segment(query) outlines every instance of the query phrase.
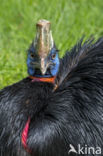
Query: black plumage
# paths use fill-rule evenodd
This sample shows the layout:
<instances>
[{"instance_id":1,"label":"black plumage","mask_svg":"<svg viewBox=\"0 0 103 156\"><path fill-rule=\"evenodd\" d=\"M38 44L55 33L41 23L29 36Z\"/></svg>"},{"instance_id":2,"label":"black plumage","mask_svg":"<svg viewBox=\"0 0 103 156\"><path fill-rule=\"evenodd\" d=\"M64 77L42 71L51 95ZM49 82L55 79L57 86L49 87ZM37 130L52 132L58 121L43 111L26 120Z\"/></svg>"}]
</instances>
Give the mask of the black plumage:
<instances>
[{"instance_id":1,"label":"black plumage","mask_svg":"<svg viewBox=\"0 0 103 156\"><path fill-rule=\"evenodd\" d=\"M29 77L24 79L17 83L7 87L0 91L0 156L29 156L30 154L23 147L21 143L21 134L27 120L29 116L31 119L27 142L29 147L31 151L31 155L36 156L66 156L74 154L72 153L68 154L70 147L70 143L77 151L77 145L80 144L81 146L88 145L88 147L95 147L99 146L103 150L103 40L101 37L95 44L93 40L86 41L84 44L82 40L69 52L67 52L65 56L60 60L60 64L59 71L56 78L55 85L58 87L54 89L54 85L49 83L41 82L31 82L31 79ZM93 155L92 153L89 155Z\"/></svg>"}]
</instances>

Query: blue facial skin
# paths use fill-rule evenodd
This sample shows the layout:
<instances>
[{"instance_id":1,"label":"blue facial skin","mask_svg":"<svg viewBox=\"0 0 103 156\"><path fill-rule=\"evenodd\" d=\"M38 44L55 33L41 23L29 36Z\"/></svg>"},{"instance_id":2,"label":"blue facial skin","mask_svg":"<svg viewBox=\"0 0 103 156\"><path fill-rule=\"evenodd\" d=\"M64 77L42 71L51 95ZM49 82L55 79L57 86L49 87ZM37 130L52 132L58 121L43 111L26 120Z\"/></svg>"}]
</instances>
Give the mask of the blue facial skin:
<instances>
[{"instance_id":1,"label":"blue facial skin","mask_svg":"<svg viewBox=\"0 0 103 156\"><path fill-rule=\"evenodd\" d=\"M46 59L45 58L45 63L48 63L49 65L47 70L45 74L46 75L42 75L39 68L36 67L37 64L39 64L39 59L36 53L35 54L35 49L32 47L31 47L28 52L27 62L28 70L29 75L37 77L52 77L57 75L59 68L60 61L59 60L58 52L55 47L51 49L50 53Z\"/></svg>"},{"instance_id":2,"label":"blue facial skin","mask_svg":"<svg viewBox=\"0 0 103 156\"><path fill-rule=\"evenodd\" d=\"M50 53L50 57L48 58L50 58L50 62L54 63L52 65L51 63L50 70L52 76L56 76L57 72L58 72L59 68L60 61L59 60L58 51L54 48L53 48ZM55 55L55 56L54 60L53 57L52 59L53 55Z\"/></svg>"}]
</instances>

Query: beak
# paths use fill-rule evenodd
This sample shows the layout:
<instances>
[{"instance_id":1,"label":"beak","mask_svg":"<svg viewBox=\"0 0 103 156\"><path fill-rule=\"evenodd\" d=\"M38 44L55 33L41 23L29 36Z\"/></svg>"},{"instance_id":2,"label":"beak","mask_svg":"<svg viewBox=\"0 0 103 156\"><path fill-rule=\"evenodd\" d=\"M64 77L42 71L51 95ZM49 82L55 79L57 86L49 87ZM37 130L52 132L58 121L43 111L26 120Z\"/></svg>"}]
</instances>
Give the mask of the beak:
<instances>
[{"instance_id":1,"label":"beak","mask_svg":"<svg viewBox=\"0 0 103 156\"><path fill-rule=\"evenodd\" d=\"M46 64L45 58L41 58L40 63L40 68L42 75L46 75L45 74L47 70L48 64Z\"/></svg>"}]
</instances>

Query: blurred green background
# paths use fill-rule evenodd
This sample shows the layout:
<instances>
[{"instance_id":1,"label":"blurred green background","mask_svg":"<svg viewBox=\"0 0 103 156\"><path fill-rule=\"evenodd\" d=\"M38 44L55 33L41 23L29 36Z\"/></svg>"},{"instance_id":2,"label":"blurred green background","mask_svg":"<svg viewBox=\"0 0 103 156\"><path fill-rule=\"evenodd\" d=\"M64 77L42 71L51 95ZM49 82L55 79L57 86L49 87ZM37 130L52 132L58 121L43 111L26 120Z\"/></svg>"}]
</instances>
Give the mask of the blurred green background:
<instances>
[{"instance_id":1,"label":"blurred green background","mask_svg":"<svg viewBox=\"0 0 103 156\"><path fill-rule=\"evenodd\" d=\"M57 46L60 51L60 55L62 56L66 49L70 49L84 34L87 39L90 35L94 35L97 38L103 35L103 1L101 0L45 0L0 0L0 88L4 87L20 80L27 76L26 59L27 50L31 42L35 35L35 26L36 22L40 19L46 19L51 21L52 25L53 36L55 40Z\"/></svg>"}]
</instances>

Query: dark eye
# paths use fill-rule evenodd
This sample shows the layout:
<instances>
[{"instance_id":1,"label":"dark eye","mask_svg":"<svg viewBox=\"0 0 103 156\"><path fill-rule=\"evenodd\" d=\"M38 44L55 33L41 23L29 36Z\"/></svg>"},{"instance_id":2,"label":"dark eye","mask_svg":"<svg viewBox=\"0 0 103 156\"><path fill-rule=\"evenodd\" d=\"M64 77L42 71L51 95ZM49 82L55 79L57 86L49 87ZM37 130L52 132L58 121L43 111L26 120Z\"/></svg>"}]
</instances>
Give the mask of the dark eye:
<instances>
[{"instance_id":1,"label":"dark eye","mask_svg":"<svg viewBox=\"0 0 103 156\"><path fill-rule=\"evenodd\" d=\"M35 55L32 53L30 54L31 58L35 58Z\"/></svg>"},{"instance_id":2,"label":"dark eye","mask_svg":"<svg viewBox=\"0 0 103 156\"><path fill-rule=\"evenodd\" d=\"M55 59L56 55L57 54L53 54L52 57L52 59Z\"/></svg>"}]
</instances>

